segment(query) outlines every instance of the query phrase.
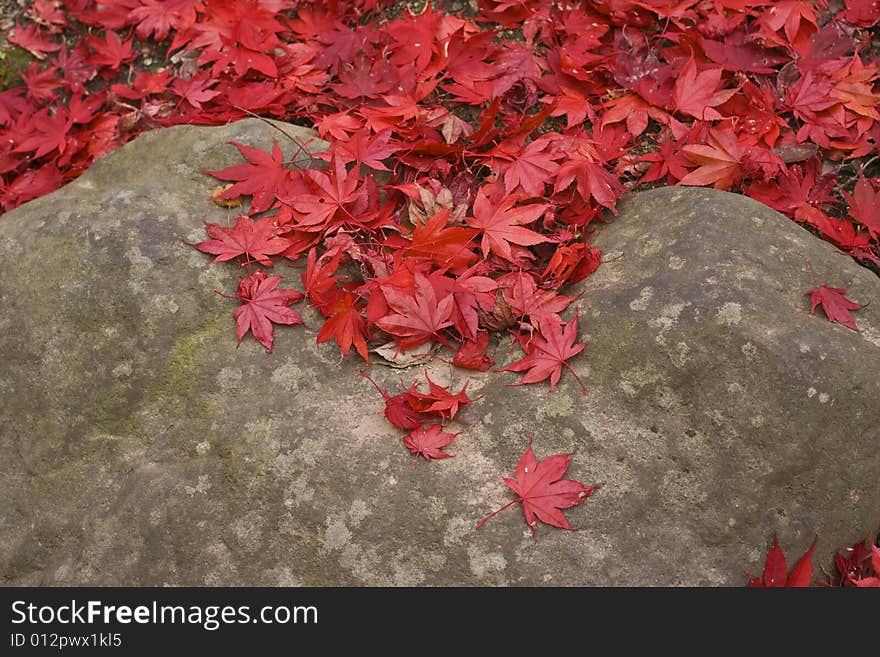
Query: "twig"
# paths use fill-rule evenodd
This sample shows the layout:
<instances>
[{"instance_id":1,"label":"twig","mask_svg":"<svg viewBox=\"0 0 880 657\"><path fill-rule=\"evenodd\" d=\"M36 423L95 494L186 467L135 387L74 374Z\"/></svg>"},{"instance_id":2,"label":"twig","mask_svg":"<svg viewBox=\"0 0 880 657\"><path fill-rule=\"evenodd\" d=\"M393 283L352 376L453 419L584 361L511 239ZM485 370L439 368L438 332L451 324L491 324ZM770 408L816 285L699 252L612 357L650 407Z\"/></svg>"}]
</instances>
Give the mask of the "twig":
<instances>
[{"instance_id":1,"label":"twig","mask_svg":"<svg viewBox=\"0 0 880 657\"><path fill-rule=\"evenodd\" d=\"M260 120L264 122L274 129L280 132L292 142L299 150L307 155L310 161L310 165L316 160L306 146L304 142L298 138L293 136L270 120L242 107L233 105L233 108L243 112L252 117ZM294 161L290 162L295 165Z\"/></svg>"}]
</instances>

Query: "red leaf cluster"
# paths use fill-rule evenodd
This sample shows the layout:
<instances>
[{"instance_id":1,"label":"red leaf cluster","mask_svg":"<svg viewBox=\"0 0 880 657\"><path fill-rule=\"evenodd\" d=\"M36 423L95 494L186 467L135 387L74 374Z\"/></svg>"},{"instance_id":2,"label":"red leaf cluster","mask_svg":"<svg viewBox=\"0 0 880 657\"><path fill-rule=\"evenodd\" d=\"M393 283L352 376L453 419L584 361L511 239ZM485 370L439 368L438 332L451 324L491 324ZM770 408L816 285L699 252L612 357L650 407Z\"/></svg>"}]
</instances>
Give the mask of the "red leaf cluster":
<instances>
[{"instance_id":1,"label":"red leaf cluster","mask_svg":"<svg viewBox=\"0 0 880 657\"><path fill-rule=\"evenodd\" d=\"M269 152L235 143L245 162L210 174L230 183L214 201L251 197L250 208L229 226L206 223L208 239L195 246L220 261L237 260L249 269L236 294L239 342L250 329L267 350L273 347L273 325L302 322L290 306L301 293L280 288L281 278L254 267L306 260L301 278L306 299L324 319L316 338L369 361L370 345L393 343L401 353L432 343L452 348L455 366L484 372L495 364L487 353L491 331L509 330L526 355L501 369L524 373L516 385L548 380L553 388L585 345L577 342L578 316L564 322L560 315L573 300L559 291L595 272L602 253L589 243L604 210L612 211L625 191L656 183L709 186L742 192L775 208L861 261L880 268L879 179L871 174L880 140L880 69L872 43L880 28L880 4L862 1L754 0L743 2L479 0L477 15L445 13L426 2L421 13L393 13L391 0L320 1L316 0L39 0L20 16L8 41L34 55L17 84L0 92L0 212L8 210L73 180L98 158L148 129L184 123L220 124L254 115L314 125L329 145L326 169L302 169L286 160L277 141ZM438 392L429 380L430 393L412 390L386 399L386 416L411 432L407 448L436 459L452 435L435 428L469 401L465 393ZM856 329L843 289L821 285L808 293L832 320Z\"/></svg>"},{"instance_id":2,"label":"red leaf cluster","mask_svg":"<svg viewBox=\"0 0 880 657\"><path fill-rule=\"evenodd\" d=\"M845 550L845 554L838 553L835 558L836 575L832 577L831 581L819 580L818 584L825 586L872 588L880 587L880 535L874 540L861 540ZM767 555L763 576L749 579L749 586L761 588L772 587L807 587L811 585L813 574L812 554L818 541L818 535L813 541L806 553L800 558L790 573L784 555L774 532L772 545Z\"/></svg>"},{"instance_id":3,"label":"red leaf cluster","mask_svg":"<svg viewBox=\"0 0 880 657\"><path fill-rule=\"evenodd\" d=\"M837 571L837 576L831 584L842 587L880 588L880 537L874 540L861 540L845 550L845 554L836 554L835 559L835 564Z\"/></svg>"},{"instance_id":4,"label":"red leaf cluster","mask_svg":"<svg viewBox=\"0 0 880 657\"><path fill-rule=\"evenodd\" d=\"M392 396L363 371L360 375L375 386L385 400L384 414L387 420L396 427L409 432L404 438L404 445L417 457L421 454L426 460L448 458L453 456L441 450L461 433L451 434L442 431L443 423L452 420L461 408L483 397L469 398L466 392L467 382L457 394L432 381L426 370L425 375L430 390L426 393L418 392L416 382L407 390Z\"/></svg>"}]
</instances>

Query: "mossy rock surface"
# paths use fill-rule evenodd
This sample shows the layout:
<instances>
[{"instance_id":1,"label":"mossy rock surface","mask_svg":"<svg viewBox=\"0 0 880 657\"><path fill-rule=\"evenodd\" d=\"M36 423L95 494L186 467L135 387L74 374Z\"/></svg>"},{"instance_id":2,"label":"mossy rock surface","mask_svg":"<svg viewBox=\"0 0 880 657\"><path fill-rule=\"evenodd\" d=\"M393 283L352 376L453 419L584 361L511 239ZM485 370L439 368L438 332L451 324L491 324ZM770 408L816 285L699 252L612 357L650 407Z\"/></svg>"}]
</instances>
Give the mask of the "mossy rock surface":
<instances>
[{"instance_id":1,"label":"mossy rock surface","mask_svg":"<svg viewBox=\"0 0 880 657\"><path fill-rule=\"evenodd\" d=\"M585 352L571 362L590 390L586 397L568 372L553 393L544 385L512 387L513 373L474 375L435 360L429 367L432 380L486 396L460 413L452 459L411 467L412 457L381 414L382 399L358 373L363 364L313 340L322 319L304 308L305 327L277 327L274 353L268 354L249 336L237 347L231 302L213 292L235 290L234 265L216 265L189 245L204 238L203 222L226 223L235 214L207 200L217 181L199 172L242 162L230 139L268 149L275 137L290 157L296 148L264 121L249 120L218 128L180 126L144 135L102 159L74 183L0 216L0 496L0 584L202 585L742 585L744 570L760 573L768 540L775 530L787 552L801 553L818 532L817 564L828 566L834 549L850 544L880 524L880 457L876 399L880 398L880 280L770 209L744 197L707 190L673 188L638 194L620 205L620 215L596 239L610 260L576 290ZM539 526L537 544L515 507L476 530L476 521L511 498L499 477L511 475L532 434L537 458L577 449L567 476L605 487L567 515L579 533ZM860 333L809 314L809 257L824 280L869 306L855 313ZM400 370L373 366L370 374L391 391L424 377L423 368ZM285 130L321 149L312 132L283 124ZM517 358L496 338L495 355L501 365ZM290 287L299 287L299 270L278 267Z\"/></svg>"}]
</instances>

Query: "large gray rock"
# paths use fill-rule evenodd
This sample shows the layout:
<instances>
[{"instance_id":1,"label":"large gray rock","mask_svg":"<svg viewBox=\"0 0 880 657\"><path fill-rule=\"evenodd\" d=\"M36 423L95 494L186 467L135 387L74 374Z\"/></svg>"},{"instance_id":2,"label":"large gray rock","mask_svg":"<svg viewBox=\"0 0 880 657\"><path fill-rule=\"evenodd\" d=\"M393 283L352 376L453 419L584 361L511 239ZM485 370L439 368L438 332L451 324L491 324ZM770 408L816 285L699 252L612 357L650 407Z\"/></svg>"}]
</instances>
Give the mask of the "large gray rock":
<instances>
[{"instance_id":1,"label":"large gray rock","mask_svg":"<svg viewBox=\"0 0 880 657\"><path fill-rule=\"evenodd\" d=\"M240 162L230 139L268 148L279 132L253 119L223 128L178 127L142 137L106 157L73 184L0 217L0 511L0 584L237 585L559 585L744 584L743 570L760 573L768 539L775 530L788 553L799 554L819 532L818 564L880 524L880 467L877 401L880 396L880 311L876 302L856 313L860 334L809 314L807 256L831 285L849 287L849 297L864 303L880 297L878 279L768 208L739 196L704 190L671 189L639 194L622 205L619 219L602 229L598 242L609 254L625 252L586 281L579 304L585 352L571 363L591 388L586 398L567 372L555 393L543 385L510 388L512 373L471 376L469 391L486 397L460 413L462 435L449 447L455 458L413 468L400 436L381 416L382 399L357 372L363 364L313 340L320 319L304 310L307 327L279 327L271 356L249 336L236 348L231 302L213 293L234 287L233 265L218 265L186 244L203 239L203 221L225 221L228 212L206 200L216 181L197 172ZM499 477L511 474L532 433L537 457L578 448L567 476L606 486L567 514L578 533L540 526L536 544L516 507L475 530L476 521L511 498ZM370 368L374 377L392 390L422 376L422 369ZM429 366L433 379L459 387L470 375L438 361ZM495 353L510 363L506 342ZM295 285L297 271L278 269Z\"/></svg>"}]
</instances>

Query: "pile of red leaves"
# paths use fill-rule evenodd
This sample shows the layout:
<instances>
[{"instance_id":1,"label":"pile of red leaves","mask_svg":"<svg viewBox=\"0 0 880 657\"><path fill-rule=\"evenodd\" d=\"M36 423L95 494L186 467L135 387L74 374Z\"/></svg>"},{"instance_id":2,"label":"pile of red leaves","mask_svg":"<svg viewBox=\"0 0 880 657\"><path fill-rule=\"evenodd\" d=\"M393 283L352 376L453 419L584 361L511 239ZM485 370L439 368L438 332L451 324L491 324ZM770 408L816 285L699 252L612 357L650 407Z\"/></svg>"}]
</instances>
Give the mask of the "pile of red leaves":
<instances>
[{"instance_id":1,"label":"pile of red leaves","mask_svg":"<svg viewBox=\"0 0 880 657\"><path fill-rule=\"evenodd\" d=\"M578 317L563 322L560 315L574 299L559 291L596 271L602 254L589 241L597 222L627 190L650 184L698 185L740 191L784 213L868 266L880 268L880 178L874 177L880 136L877 39L880 7L876 0L597 0L574 3L543 0L478 0L466 14L452 14L420 2L414 13L384 0L71 0L35 0L8 39L38 58L21 73L22 84L0 92L0 210L8 210L77 176L98 158L147 129L183 123L217 124L252 116L272 117L315 127L328 144L325 169L302 169L285 160L277 143L270 153L236 143L246 163L210 174L230 184L214 195L216 203L234 208L242 196L252 196L251 209L228 226L207 224L208 237L198 249L248 267L236 291L239 341L249 332L271 352L276 324L296 325L303 320L289 305L303 297L259 266L304 260L303 294L324 318L316 338L369 361L371 345L402 353L438 344L452 349L454 365L484 372L494 364L486 354L490 330L511 330L526 355L503 369L524 373L519 383L557 382L584 345L577 342ZM388 419L409 433L404 444L417 456L438 459L454 436L441 425L470 400L463 390L455 395L429 381L430 393L384 394ZM811 297L831 318L855 329L842 289L820 284ZM530 524L542 514L524 504ZM529 488L518 476L515 492Z\"/></svg>"}]
</instances>

